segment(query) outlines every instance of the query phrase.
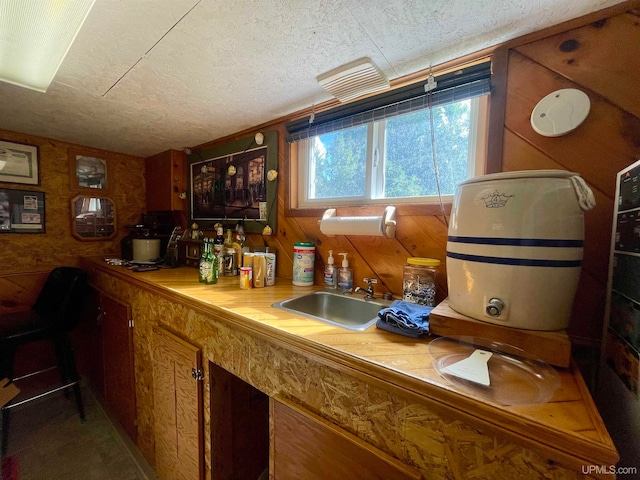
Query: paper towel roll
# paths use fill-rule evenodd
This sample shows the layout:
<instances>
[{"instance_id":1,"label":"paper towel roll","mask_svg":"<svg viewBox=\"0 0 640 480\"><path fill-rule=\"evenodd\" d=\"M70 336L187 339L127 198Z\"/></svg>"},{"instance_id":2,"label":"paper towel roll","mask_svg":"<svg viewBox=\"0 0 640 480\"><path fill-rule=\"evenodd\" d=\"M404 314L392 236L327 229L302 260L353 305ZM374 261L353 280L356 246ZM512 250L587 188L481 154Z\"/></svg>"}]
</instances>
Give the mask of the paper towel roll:
<instances>
[{"instance_id":1,"label":"paper towel roll","mask_svg":"<svg viewBox=\"0 0 640 480\"><path fill-rule=\"evenodd\" d=\"M366 216L364 217L337 217L323 218L320 222L320 231L326 235L359 235L380 236L384 236L383 227L383 216Z\"/></svg>"}]
</instances>

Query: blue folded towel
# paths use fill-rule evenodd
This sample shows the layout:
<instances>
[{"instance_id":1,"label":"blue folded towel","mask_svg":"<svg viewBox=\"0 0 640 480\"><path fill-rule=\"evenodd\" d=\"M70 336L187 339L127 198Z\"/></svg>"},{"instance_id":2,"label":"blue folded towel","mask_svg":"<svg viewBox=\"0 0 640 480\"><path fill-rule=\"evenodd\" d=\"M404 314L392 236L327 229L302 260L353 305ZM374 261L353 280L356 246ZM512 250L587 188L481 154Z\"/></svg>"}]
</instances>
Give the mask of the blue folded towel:
<instances>
[{"instance_id":1,"label":"blue folded towel","mask_svg":"<svg viewBox=\"0 0 640 480\"><path fill-rule=\"evenodd\" d=\"M429 316L434 307L419 305L413 303L400 300L396 300L390 306L379 311L376 327L395 333L416 338L424 334L429 334Z\"/></svg>"}]
</instances>

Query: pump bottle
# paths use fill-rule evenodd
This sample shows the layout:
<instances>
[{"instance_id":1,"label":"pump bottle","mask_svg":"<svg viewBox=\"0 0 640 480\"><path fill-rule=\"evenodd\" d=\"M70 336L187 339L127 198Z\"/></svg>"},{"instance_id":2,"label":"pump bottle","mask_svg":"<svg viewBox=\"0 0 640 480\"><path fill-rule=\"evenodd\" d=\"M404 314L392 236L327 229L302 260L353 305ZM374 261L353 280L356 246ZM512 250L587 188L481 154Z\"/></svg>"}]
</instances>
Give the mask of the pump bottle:
<instances>
[{"instance_id":1,"label":"pump bottle","mask_svg":"<svg viewBox=\"0 0 640 480\"><path fill-rule=\"evenodd\" d=\"M332 250L329 250L329 256L327 261L327 265L324 272L324 277L325 287L332 289L336 289L337 285L337 269L334 264L334 258L332 255Z\"/></svg>"},{"instance_id":2,"label":"pump bottle","mask_svg":"<svg viewBox=\"0 0 640 480\"><path fill-rule=\"evenodd\" d=\"M344 292L350 291L353 286L353 271L349 268L349 264L347 258L347 253L338 253L343 256L342 267L338 271L338 289Z\"/></svg>"}]
</instances>

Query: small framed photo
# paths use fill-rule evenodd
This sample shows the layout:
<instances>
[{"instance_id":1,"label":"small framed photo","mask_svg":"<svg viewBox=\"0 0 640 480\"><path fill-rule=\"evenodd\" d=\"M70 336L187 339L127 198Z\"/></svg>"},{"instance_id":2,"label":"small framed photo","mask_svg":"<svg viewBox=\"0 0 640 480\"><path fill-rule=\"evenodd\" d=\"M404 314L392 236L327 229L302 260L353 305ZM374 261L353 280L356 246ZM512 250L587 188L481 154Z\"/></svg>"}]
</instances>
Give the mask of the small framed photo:
<instances>
[{"instance_id":1,"label":"small framed photo","mask_svg":"<svg viewBox=\"0 0 640 480\"><path fill-rule=\"evenodd\" d=\"M45 233L45 196L44 192L7 189L0 189L0 233Z\"/></svg>"},{"instance_id":2,"label":"small framed photo","mask_svg":"<svg viewBox=\"0 0 640 480\"><path fill-rule=\"evenodd\" d=\"M16 183L34 185L39 185L39 162L38 147L31 145L0 141L0 182Z\"/></svg>"},{"instance_id":3,"label":"small framed photo","mask_svg":"<svg viewBox=\"0 0 640 480\"><path fill-rule=\"evenodd\" d=\"M87 151L83 151L70 148L69 153L70 179L72 183L71 188L74 190L92 191L96 194L96 191L104 191L108 190L108 172L106 160L98 154Z\"/></svg>"}]
</instances>

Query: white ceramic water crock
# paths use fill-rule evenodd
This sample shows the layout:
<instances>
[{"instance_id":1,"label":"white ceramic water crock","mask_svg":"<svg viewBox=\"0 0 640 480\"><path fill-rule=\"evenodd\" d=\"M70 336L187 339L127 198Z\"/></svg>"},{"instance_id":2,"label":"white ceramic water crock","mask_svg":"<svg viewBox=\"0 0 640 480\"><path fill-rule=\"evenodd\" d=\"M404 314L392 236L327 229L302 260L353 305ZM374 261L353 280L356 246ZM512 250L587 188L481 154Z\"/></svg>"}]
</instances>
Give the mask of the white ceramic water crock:
<instances>
[{"instance_id":1,"label":"white ceramic water crock","mask_svg":"<svg viewBox=\"0 0 640 480\"><path fill-rule=\"evenodd\" d=\"M160 251L160 239L133 239L133 261L138 262L148 262L155 259L158 259Z\"/></svg>"},{"instance_id":2,"label":"white ceramic water crock","mask_svg":"<svg viewBox=\"0 0 640 480\"><path fill-rule=\"evenodd\" d=\"M460 313L479 320L521 329L549 331L567 328L580 273L583 253L584 225L583 211L592 208L595 204L592 192L582 179L575 173L560 170L533 170L492 174L474 178L459 184L454 198L447 242L447 275L450 307Z\"/></svg>"}]
</instances>

